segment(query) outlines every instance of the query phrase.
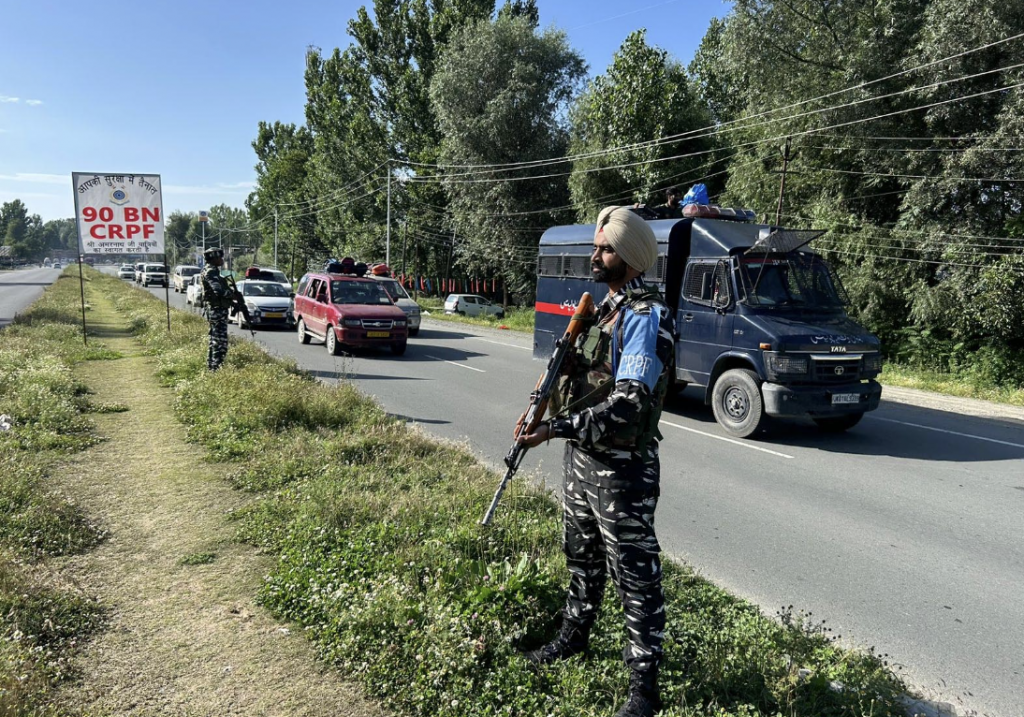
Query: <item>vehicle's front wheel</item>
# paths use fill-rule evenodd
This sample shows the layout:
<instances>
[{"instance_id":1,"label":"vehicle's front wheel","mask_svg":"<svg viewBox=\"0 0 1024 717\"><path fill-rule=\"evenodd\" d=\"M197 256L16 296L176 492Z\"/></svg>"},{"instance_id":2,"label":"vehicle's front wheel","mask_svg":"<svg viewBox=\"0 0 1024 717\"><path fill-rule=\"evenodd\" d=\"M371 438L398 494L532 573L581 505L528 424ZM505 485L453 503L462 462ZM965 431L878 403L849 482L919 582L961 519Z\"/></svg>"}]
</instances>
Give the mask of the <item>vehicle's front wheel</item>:
<instances>
[{"instance_id":1,"label":"vehicle's front wheel","mask_svg":"<svg viewBox=\"0 0 1024 717\"><path fill-rule=\"evenodd\" d=\"M409 337L413 337L417 336L419 332L419 327L412 329L409 330Z\"/></svg>"},{"instance_id":2,"label":"vehicle's front wheel","mask_svg":"<svg viewBox=\"0 0 1024 717\"><path fill-rule=\"evenodd\" d=\"M392 344L391 349L393 354L399 356L403 355L406 351L407 347L407 342L400 342L402 343Z\"/></svg>"},{"instance_id":3,"label":"vehicle's front wheel","mask_svg":"<svg viewBox=\"0 0 1024 717\"><path fill-rule=\"evenodd\" d=\"M759 379L754 371L747 369L731 369L720 376L713 389L712 406L716 421L732 435L743 438L749 437L759 430L765 419Z\"/></svg>"},{"instance_id":4,"label":"vehicle's front wheel","mask_svg":"<svg viewBox=\"0 0 1024 717\"><path fill-rule=\"evenodd\" d=\"M857 425L864 416L864 412L859 412L840 416L830 417L813 418L814 421L822 431L832 433L841 433Z\"/></svg>"},{"instance_id":5,"label":"vehicle's front wheel","mask_svg":"<svg viewBox=\"0 0 1024 717\"><path fill-rule=\"evenodd\" d=\"M296 328L298 340L299 340L300 344L309 344L310 340L310 337L306 330L306 326L303 320L300 318L297 323L297 328Z\"/></svg>"},{"instance_id":6,"label":"vehicle's front wheel","mask_svg":"<svg viewBox=\"0 0 1024 717\"><path fill-rule=\"evenodd\" d=\"M326 332L326 339L325 343L327 351L330 355L335 356L340 354L340 347L337 341L336 333L333 326L328 325Z\"/></svg>"}]
</instances>

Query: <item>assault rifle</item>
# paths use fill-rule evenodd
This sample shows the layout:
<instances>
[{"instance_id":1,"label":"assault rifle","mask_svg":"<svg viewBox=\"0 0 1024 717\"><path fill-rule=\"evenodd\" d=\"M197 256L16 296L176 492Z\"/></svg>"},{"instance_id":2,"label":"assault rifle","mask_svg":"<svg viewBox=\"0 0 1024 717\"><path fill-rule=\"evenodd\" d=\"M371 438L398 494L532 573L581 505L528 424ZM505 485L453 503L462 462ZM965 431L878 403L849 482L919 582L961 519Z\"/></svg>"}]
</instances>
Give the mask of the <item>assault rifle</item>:
<instances>
[{"instance_id":1,"label":"assault rifle","mask_svg":"<svg viewBox=\"0 0 1024 717\"><path fill-rule=\"evenodd\" d=\"M242 293L238 289L233 276L225 275L225 279L231 294L230 298L231 302L231 307L235 309L236 314L241 313L246 325L249 329L251 335L255 338L256 334L253 328L253 323Z\"/></svg>"},{"instance_id":2,"label":"assault rifle","mask_svg":"<svg viewBox=\"0 0 1024 717\"><path fill-rule=\"evenodd\" d=\"M497 489L489 507L480 524L487 527L492 521L499 502L505 489L514 476L528 448L519 442L519 438L534 432L543 419L550 398L569 353L573 350L577 339L587 326L587 320L594 314L594 304L590 293L586 292L581 296L579 303L563 336L556 342L554 351L531 396L527 410L520 416L514 431L514 440L504 460L507 470Z\"/></svg>"}]
</instances>

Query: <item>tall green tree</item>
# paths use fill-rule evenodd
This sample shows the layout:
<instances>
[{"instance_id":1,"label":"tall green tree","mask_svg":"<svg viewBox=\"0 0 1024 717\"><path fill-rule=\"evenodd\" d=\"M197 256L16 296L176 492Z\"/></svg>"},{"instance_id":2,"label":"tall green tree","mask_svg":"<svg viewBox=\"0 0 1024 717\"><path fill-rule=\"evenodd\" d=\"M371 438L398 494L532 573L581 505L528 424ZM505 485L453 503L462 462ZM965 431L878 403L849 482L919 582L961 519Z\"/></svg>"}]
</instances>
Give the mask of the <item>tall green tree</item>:
<instances>
[{"instance_id":1,"label":"tall green tree","mask_svg":"<svg viewBox=\"0 0 1024 717\"><path fill-rule=\"evenodd\" d=\"M299 260L299 274L305 268L302 264L307 256L322 253L322 245L316 234L316 214L320 207L316 197L308 192L309 163L312 146L312 137L308 129L291 124L259 122L257 138L252 143L258 161L255 167L257 175L257 186L246 201L251 223L257 226L262 237L261 255L273 257L276 233L278 262L288 270L290 276L295 274L295 263Z\"/></svg>"},{"instance_id":2,"label":"tall green tree","mask_svg":"<svg viewBox=\"0 0 1024 717\"><path fill-rule=\"evenodd\" d=\"M606 73L594 78L572 108L571 155L584 155L573 162L569 183L574 207L580 221L593 221L603 204L645 202L659 199L657 190L676 183L691 182L712 174L716 165L710 151L713 146L707 139L696 138L658 145L650 144L652 140L698 130L710 124L710 115L693 90L685 69L665 51L647 44L644 29L630 34L615 55ZM628 148L594 156L585 156L620 147Z\"/></svg>"},{"instance_id":3,"label":"tall green tree","mask_svg":"<svg viewBox=\"0 0 1024 717\"><path fill-rule=\"evenodd\" d=\"M540 31L531 15L506 12L493 21L480 21L456 35L442 58L430 92L442 134L441 155L444 162L454 165L503 164L545 159L563 155L568 145L568 130L561 118L585 74L585 62L569 45L565 33L551 29ZM456 252L458 264L470 274L503 277L505 285L523 294L532 294L537 243L541 232L535 227L551 224L551 214L522 214L565 203L567 196L565 178L545 176L552 173L547 170L469 174L454 169L445 180L452 217L459 236Z\"/></svg>"}]
</instances>

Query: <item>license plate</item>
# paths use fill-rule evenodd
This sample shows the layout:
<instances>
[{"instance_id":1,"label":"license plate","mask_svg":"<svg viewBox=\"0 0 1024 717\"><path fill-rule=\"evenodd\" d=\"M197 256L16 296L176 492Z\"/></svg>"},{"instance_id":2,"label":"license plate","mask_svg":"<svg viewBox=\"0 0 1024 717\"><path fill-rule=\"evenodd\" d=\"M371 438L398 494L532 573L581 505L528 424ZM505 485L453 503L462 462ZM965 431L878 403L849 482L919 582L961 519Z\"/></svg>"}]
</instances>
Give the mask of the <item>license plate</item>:
<instances>
[{"instance_id":1,"label":"license plate","mask_svg":"<svg viewBox=\"0 0 1024 717\"><path fill-rule=\"evenodd\" d=\"M860 400L860 395L856 393L846 393L842 394L832 394L832 405L843 404L857 404Z\"/></svg>"},{"instance_id":2,"label":"license plate","mask_svg":"<svg viewBox=\"0 0 1024 717\"><path fill-rule=\"evenodd\" d=\"M367 338L386 338L390 336L390 332L384 331L367 331Z\"/></svg>"},{"instance_id":3,"label":"license plate","mask_svg":"<svg viewBox=\"0 0 1024 717\"><path fill-rule=\"evenodd\" d=\"M284 314L280 312L268 312L263 315L267 318L283 318Z\"/></svg>"}]
</instances>

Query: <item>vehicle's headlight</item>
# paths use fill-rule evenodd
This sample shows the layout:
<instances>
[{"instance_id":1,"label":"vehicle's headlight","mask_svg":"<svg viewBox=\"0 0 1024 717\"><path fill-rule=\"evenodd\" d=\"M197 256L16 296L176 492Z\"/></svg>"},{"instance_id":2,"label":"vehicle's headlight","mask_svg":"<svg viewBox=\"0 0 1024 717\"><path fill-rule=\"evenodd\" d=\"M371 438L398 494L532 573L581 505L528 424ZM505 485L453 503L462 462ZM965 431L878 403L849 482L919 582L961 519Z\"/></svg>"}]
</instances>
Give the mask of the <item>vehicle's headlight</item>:
<instances>
[{"instance_id":1,"label":"vehicle's headlight","mask_svg":"<svg viewBox=\"0 0 1024 717\"><path fill-rule=\"evenodd\" d=\"M803 375L807 374L809 365L807 356L780 354L772 352L766 352L769 372L776 374Z\"/></svg>"},{"instance_id":2,"label":"vehicle's headlight","mask_svg":"<svg viewBox=\"0 0 1024 717\"><path fill-rule=\"evenodd\" d=\"M396 320L393 324L397 327L404 327L408 324L406 320Z\"/></svg>"},{"instance_id":3,"label":"vehicle's headlight","mask_svg":"<svg viewBox=\"0 0 1024 717\"><path fill-rule=\"evenodd\" d=\"M361 327L361 320L357 319L346 319L342 322L344 326L349 327L357 328Z\"/></svg>"},{"instance_id":4,"label":"vehicle's headlight","mask_svg":"<svg viewBox=\"0 0 1024 717\"><path fill-rule=\"evenodd\" d=\"M864 371L868 373L878 373L882 371L883 360L880 353L871 353L864 356Z\"/></svg>"}]
</instances>

